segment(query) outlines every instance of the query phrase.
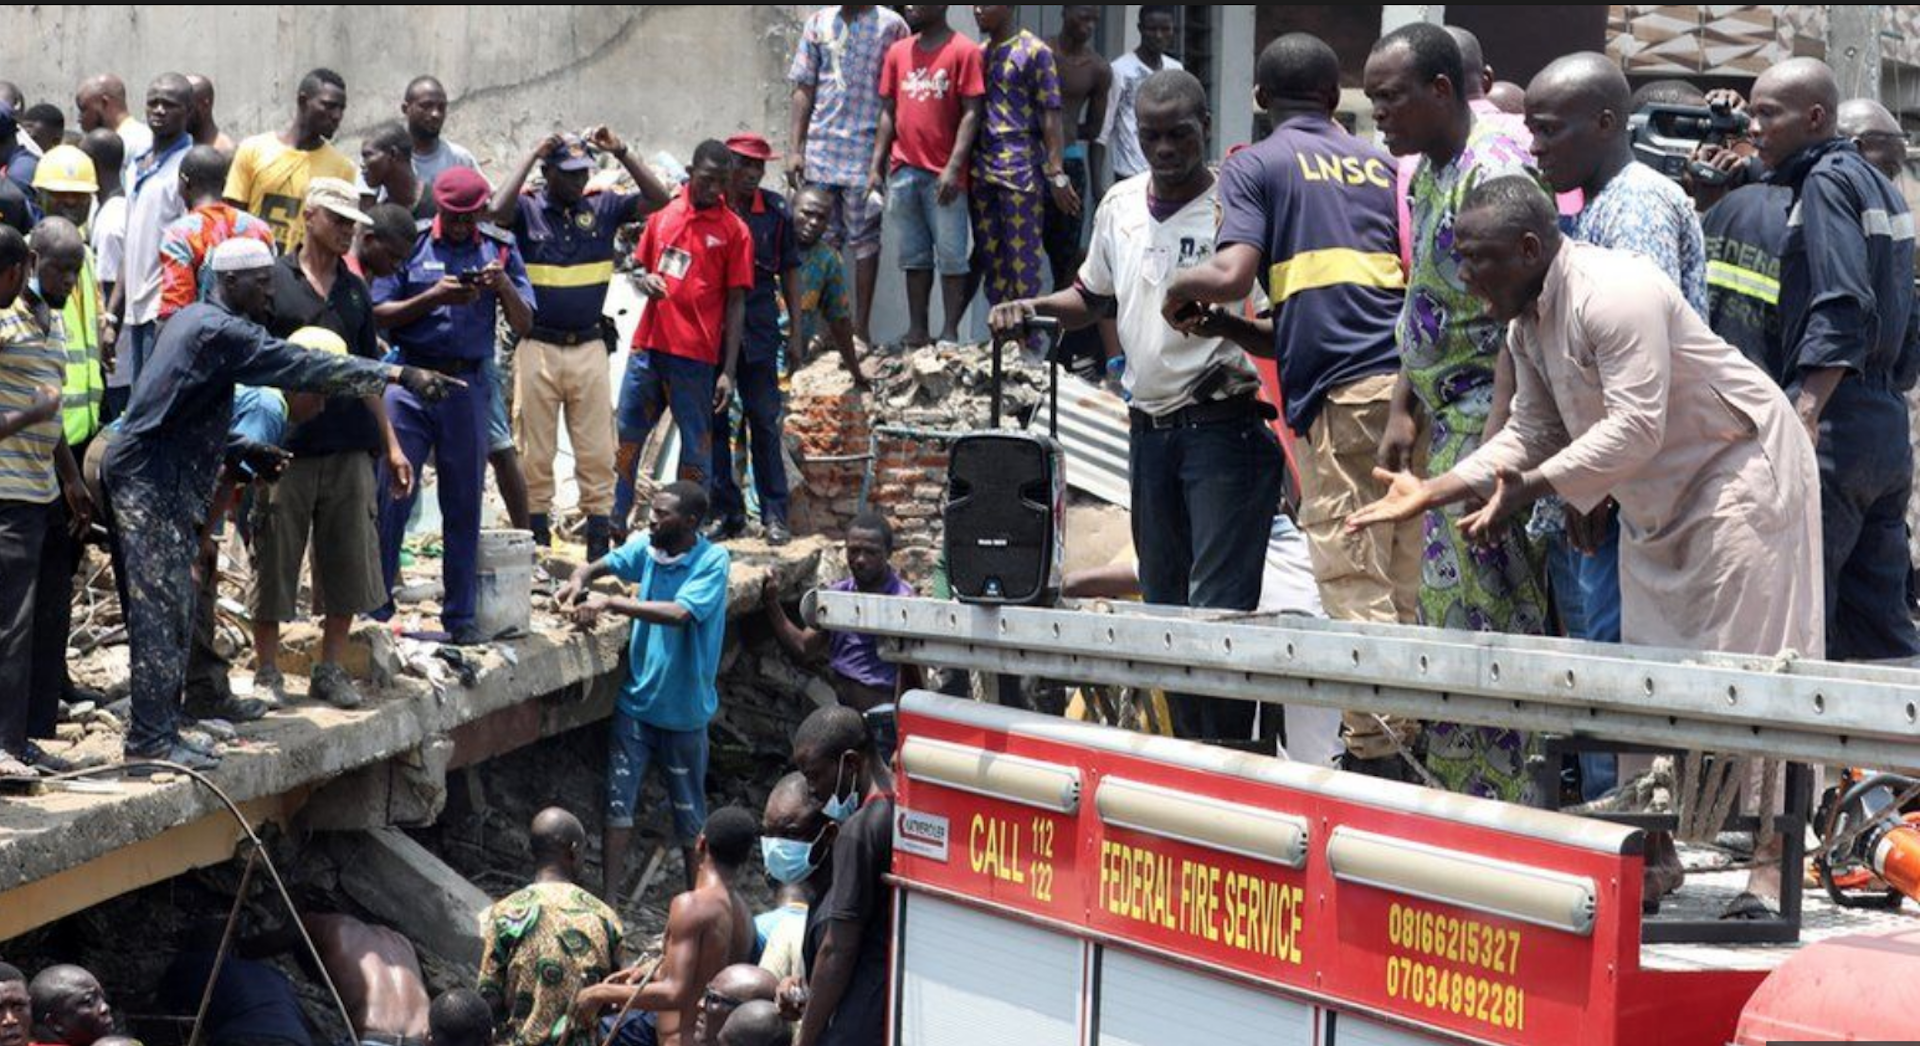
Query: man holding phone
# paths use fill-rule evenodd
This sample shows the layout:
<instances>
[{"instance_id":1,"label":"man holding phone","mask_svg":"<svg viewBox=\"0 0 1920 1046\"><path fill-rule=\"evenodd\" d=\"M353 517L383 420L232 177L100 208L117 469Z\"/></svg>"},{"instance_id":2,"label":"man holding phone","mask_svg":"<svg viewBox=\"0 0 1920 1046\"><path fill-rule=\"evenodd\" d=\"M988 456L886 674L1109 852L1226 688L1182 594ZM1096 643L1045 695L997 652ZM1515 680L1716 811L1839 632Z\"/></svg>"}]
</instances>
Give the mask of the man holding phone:
<instances>
[{"instance_id":1,"label":"man holding phone","mask_svg":"<svg viewBox=\"0 0 1920 1046\"><path fill-rule=\"evenodd\" d=\"M1177 276L1205 265L1213 254L1220 192L1204 152L1211 120L1205 90L1191 74L1171 69L1148 78L1137 98L1138 132L1152 171L1113 187L1099 208L1086 261L1074 286L1049 297L1011 302L993 309L989 322L997 336L1021 333L1035 316L1058 318L1069 330L1087 327L1106 317L1117 319L1124 366L1120 382L1132 408L1131 469L1134 538L1145 600L1158 605L1253 611L1260 603L1266 553L1282 494L1283 456L1270 423L1276 414L1259 399L1260 380L1241 345L1272 355L1272 326L1189 302L1176 312L1177 330L1163 313ZM1175 703L1176 733L1197 740L1246 740L1252 737L1254 705L1191 697Z\"/></svg>"},{"instance_id":2,"label":"man holding phone","mask_svg":"<svg viewBox=\"0 0 1920 1046\"><path fill-rule=\"evenodd\" d=\"M460 379L466 383L440 403L428 403L400 388L388 392L387 407L398 441L417 476L430 453L435 456L445 542L443 627L457 645L477 645L498 637L481 635L476 628L479 537L493 387L484 377L485 364L493 357L499 316L522 338L532 329L535 295L512 234L480 220L489 203L490 188L479 172L461 166L443 172L432 187L439 217L424 223L413 255L399 271L372 284L376 321L406 365ZM380 524L382 564L389 592L398 582L400 552L417 491L402 499L382 502ZM383 466L380 488L394 486Z\"/></svg>"}]
</instances>

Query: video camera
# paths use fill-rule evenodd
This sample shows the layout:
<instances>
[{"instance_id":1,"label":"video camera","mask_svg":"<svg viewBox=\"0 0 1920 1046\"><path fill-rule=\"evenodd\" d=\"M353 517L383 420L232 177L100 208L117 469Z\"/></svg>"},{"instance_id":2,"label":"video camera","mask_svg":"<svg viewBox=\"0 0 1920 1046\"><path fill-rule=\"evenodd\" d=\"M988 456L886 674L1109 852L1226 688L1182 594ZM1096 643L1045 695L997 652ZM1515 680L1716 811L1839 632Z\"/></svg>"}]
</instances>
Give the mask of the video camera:
<instances>
[{"instance_id":1,"label":"video camera","mask_svg":"<svg viewBox=\"0 0 1920 1046\"><path fill-rule=\"evenodd\" d=\"M1750 119L1723 102L1708 107L1697 107L1656 104L1645 107L1630 119L1633 148L1637 158L1676 182L1684 181L1690 173L1696 183L1716 186L1726 183L1730 176L1714 167L1692 159L1702 145L1728 146L1746 137L1750 127Z\"/></svg>"}]
</instances>

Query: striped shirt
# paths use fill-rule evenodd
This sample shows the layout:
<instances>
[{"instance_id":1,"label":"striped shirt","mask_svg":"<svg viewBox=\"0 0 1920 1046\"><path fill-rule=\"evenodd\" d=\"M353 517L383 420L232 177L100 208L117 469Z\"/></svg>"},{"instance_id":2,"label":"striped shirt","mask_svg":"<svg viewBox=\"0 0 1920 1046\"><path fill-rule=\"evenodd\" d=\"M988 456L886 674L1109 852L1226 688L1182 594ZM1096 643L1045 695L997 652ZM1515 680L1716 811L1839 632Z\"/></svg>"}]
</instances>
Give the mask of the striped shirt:
<instances>
[{"instance_id":1,"label":"striped shirt","mask_svg":"<svg viewBox=\"0 0 1920 1046\"><path fill-rule=\"evenodd\" d=\"M57 315L50 316L49 325L42 325L24 294L13 307L0 312L0 412L15 413L30 410L42 386L63 387L67 360L63 324ZM0 442L0 501L50 505L60 495L55 466L55 451L61 441L61 425L58 419L32 426Z\"/></svg>"}]
</instances>

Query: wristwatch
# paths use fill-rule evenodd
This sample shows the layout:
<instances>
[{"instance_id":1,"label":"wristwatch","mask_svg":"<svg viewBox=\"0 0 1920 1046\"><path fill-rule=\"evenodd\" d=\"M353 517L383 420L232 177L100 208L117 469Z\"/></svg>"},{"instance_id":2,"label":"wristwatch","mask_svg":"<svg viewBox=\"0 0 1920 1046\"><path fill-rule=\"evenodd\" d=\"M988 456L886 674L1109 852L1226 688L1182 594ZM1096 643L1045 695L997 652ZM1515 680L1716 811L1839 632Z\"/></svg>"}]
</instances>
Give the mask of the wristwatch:
<instances>
[{"instance_id":1,"label":"wristwatch","mask_svg":"<svg viewBox=\"0 0 1920 1046\"><path fill-rule=\"evenodd\" d=\"M1072 184L1070 177L1063 171L1052 173L1048 177L1050 182L1054 187L1062 189L1070 188Z\"/></svg>"}]
</instances>

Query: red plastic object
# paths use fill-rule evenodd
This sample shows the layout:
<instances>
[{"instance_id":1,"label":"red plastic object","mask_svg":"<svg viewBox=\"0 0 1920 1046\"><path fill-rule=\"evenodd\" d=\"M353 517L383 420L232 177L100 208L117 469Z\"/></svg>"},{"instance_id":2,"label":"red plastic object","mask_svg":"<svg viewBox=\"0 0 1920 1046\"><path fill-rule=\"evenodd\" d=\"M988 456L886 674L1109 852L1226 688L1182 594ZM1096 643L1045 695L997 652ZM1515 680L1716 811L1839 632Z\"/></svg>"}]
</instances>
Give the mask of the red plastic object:
<instances>
[{"instance_id":1,"label":"red plastic object","mask_svg":"<svg viewBox=\"0 0 1920 1046\"><path fill-rule=\"evenodd\" d=\"M1761 987L1747 1007L1736 1034L1735 1046L1765 1046L1777 1042L1891 1042L1920 1040L1920 929L1886 936L1846 938L1809 947L1783 965Z\"/></svg>"}]
</instances>

